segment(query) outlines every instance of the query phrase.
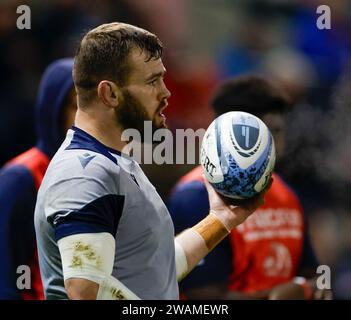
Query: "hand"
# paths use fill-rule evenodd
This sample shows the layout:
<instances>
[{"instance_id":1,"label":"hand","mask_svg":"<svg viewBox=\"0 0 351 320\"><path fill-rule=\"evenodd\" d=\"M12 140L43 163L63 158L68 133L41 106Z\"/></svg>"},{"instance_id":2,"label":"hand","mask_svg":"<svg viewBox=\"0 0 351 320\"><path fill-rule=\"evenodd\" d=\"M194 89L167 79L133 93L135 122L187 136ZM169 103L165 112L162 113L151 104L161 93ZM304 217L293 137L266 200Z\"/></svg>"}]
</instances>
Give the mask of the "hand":
<instances>
[{"instance_id":1,"label":"hand","mask_svg":"<svg viewBox=\"0 0 351 320\"><path fill-rule=\"evenodd\" d=\"M256 196L252 198L245 200L237 200L222 196L218 194L208 181L204 179L205 184L209 197L210 211L218 217L224 224L229 231L234 228L243 222L255 211L262 205L264 204L264 197L269 188L271 187L273 179L271 178L270 182L266 188Z\"/></svg>"},{"instance_id":2,"label":"hand","mask_svg":"<svg viewBox=\"0 0 351 320\"><path fill-rule=\"evenodd\" d=\"M317 284L317 280L316 278L312 278L312 279L307 280L313 290L313 295L312 299L315 300L332 300L333 298L332 290L324 289L318 289Z\"/></svg>"},{"instance_id":3,"label":"hand","mask_svg":"<svg viewBox=\"0 0 351 320\"><path fill-rule=\"evenodd\" d=\"M288 282L283 284L282 284L272 288L268 297L269 300L302 300L306 299L304 290L301 285L297 284L293 282ZM312 296L310 298L314 300L332 300L332 294L331 290L319 290L316 286L316 278L306 280L311 288L312 292Z\"/></svg>"},{"instance_id":4,"label":"hand","mask_svg":"<svg viewBox=\"0 0 351 320\"><path fill-rule=\"evenodd\" d=\"M289 283L284 283L276 286L272 288L268 296L268 300L303 300L305 299L304 292L303 288L298 284L291 282L287 282Z\"/></svg>"},{"instance_id":5,"label":"hand","mask_svg":"<svg viewBox=\"0 0 351 320\"><path fill-rule=\"evenodd\" d=\"M313 299L316 300L333 300L333 295L331 290L323 289L321 290L317 289L314 293Z\"/></svg>"}]
</instances>

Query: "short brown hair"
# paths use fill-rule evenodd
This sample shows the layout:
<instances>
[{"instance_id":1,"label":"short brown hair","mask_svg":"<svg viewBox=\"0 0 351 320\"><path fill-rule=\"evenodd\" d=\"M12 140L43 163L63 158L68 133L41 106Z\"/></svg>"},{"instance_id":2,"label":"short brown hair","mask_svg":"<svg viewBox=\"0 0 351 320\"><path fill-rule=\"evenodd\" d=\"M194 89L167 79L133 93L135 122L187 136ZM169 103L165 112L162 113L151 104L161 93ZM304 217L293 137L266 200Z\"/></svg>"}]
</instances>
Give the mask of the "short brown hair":
<instances>
[{"instance_id":1,"label":"short brown hair","mask_svg":"<svg viewBox=\"0 0 351 320\"><path fill-rule=\"evenodd\" d=\"M96 94L96 88L100 81L105 80L115 81L121 88L126 84L130 71L130 67L128 61L129 54L133 48L139 48L147 53L147 61L160 58L162 56L163 48L162 44L158 37L148 31L129 24L115 22L101 25L89 31L83 38L76 52L73 71L73 79L80 101L84 103L90 102Z\"/></svg>"}]
</instances>

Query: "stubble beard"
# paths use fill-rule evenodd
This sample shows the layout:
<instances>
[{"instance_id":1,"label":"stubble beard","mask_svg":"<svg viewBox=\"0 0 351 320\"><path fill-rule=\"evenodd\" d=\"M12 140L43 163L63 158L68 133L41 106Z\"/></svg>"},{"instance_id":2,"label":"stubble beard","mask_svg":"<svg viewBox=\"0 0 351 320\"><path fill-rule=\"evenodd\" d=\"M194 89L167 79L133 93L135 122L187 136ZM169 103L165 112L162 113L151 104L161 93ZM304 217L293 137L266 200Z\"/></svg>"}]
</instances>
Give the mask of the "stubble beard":
<instances>
[{"instance_id":1,"label":"stubble beard","mask_svg":"<svg viewBox=\"0 0 351 320\"><path fill-rule=\"evenodd\" d=\"M130 128L138 130L140 134L142 143L145 139L144 124L145 121L152 121L152 136L156 130L163 128L167 128L167 124L163 121L158 125L155 120L155 118L158 114L160 110L164 105L163 102L155 112L155 116L151 119L148 114L144 105L126 89L122 89L122 100L119 107L115 109L115 119L118 126L122 127L123 130L130 129Z\"/></svg>"}]
</instances>

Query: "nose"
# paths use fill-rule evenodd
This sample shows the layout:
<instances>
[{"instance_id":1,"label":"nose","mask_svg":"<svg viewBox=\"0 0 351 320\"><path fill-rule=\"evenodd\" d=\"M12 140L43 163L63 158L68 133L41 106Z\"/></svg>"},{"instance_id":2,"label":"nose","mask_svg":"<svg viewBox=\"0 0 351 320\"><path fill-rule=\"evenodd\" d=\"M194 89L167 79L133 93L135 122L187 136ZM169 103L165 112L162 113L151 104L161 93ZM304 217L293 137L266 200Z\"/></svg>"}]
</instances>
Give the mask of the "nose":
<instances>
[{"instance_id":1,"label":"nose","mask_svg":"<svg viewBox=\"0 0 351 320\"><path fill-rule=\"evenodd\" d=\"M171 95L171 93L166 86L164 81L162 81L162 87L161 100L168 99Z\"/></svg>"}]
</instances>

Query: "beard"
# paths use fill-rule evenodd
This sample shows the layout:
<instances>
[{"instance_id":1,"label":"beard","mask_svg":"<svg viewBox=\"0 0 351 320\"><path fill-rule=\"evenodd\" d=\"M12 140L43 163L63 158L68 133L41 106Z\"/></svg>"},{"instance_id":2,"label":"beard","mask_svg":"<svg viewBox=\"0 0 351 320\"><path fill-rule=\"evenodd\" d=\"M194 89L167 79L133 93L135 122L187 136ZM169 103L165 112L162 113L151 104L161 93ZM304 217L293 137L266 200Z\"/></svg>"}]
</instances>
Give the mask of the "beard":
<instances>
[{"instance_id":1,"label":"beard","mask_svg":"<svg viewBox=\"0 0 351 320\"><path fill-rule=\"evenodd\" d=\"M139 131L141 135L141 142L143 142L145 133L144 130L144 121L152 121L152 136L157 129L168 128L164 120L158 124L155 117L158 117L160 111L165 105L165 101L161 102L159 106L155 112L153 117L151 118L148 114L144 105L126 89L122 89L122 100L119 107L115 109L115 118L118 125L124 130L131 128L135 129Z\"/></svg>"}]
</instances>

